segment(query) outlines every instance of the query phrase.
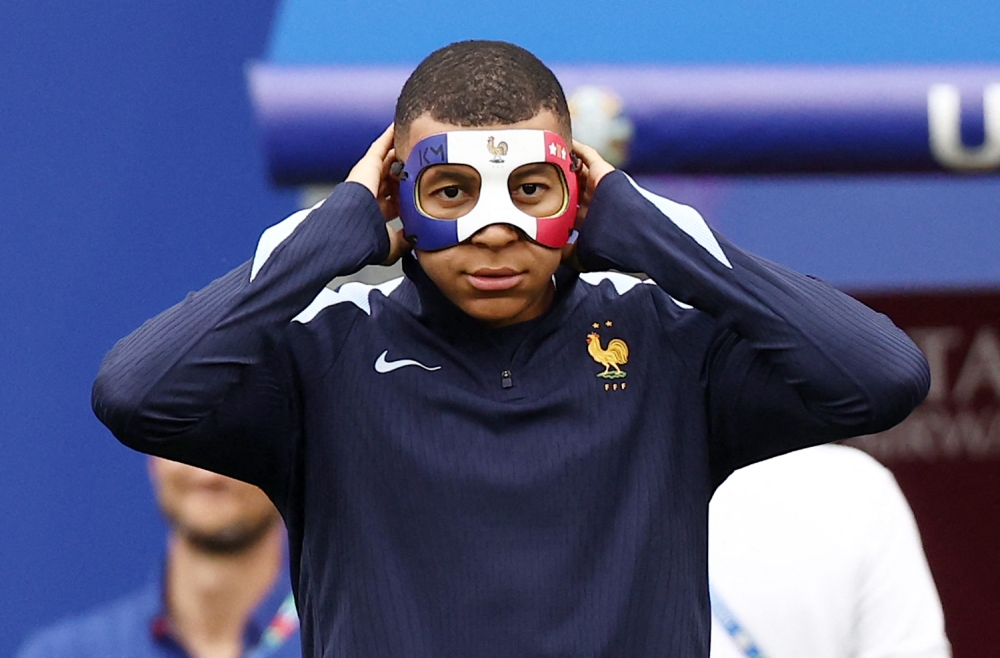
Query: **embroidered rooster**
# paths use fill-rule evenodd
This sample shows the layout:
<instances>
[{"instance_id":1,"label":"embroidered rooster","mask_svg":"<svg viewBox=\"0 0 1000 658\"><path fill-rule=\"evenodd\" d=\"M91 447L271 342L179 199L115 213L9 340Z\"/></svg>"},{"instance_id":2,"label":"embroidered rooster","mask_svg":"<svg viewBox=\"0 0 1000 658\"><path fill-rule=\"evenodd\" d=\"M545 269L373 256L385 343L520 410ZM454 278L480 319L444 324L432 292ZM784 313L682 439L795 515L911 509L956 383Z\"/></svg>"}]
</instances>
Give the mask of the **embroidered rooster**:
<instances>
[{"instance_id":1,"label":"embroidered rooster","mask_svg":"<svg viewBox=\"0 0 1000 658\"><path fill-rule=\"evenodd\" d=\"M617 379L626 377L626 373L619 368L619 364L627 364L629 352L627 344L622 340L618 338L611 339L606 350L601 346L600 337L598 333L590 333L587 338L588 352L595 361L605 367L604 371L596 376L608 379ZM614 367L614 372L609 371Z\"/></svg>"},{"instance_id":2,"label":"embroidered rooster","mask_svg":"<svg viewBox=\"0 0 1000 658\"><path fill-rule=\"evenodd\" d=\"M494 137L490 136L488 139L487 147L489 151L494 157L492 162L502 162L502 157L506 155L508 151L508 146L506 142L502 141L495 145L494 144Z\"/></svg>"}]
</instances>

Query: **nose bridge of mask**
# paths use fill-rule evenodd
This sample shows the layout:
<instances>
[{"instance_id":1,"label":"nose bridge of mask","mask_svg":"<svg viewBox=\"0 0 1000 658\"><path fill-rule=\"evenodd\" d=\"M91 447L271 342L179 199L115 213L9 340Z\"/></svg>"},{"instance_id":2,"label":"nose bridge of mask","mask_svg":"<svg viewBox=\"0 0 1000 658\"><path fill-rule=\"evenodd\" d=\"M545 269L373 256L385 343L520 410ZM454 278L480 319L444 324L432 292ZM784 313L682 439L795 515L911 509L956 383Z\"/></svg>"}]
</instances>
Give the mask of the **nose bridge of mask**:
<instances>
[{"instance_id":1,"label":"nose bridge of mask","mask_svg":"<svg viewBox=\"0 0 1000 658\"><path fill-rule=\"evenodd\" d=\"M494 224L509 224L521 230L532 240L537 237L537 219L517 208L510 197L509 182L510 174L522 165L545 161L544 132L532 130L500 130L496 131L460 131L448 134L448 158L450 163L466 164L475 168L480 174L481 184L478 201L471 211L457 220L457 237L459 241L464 241L486 226Z\"/></svg>"}]
</instances>

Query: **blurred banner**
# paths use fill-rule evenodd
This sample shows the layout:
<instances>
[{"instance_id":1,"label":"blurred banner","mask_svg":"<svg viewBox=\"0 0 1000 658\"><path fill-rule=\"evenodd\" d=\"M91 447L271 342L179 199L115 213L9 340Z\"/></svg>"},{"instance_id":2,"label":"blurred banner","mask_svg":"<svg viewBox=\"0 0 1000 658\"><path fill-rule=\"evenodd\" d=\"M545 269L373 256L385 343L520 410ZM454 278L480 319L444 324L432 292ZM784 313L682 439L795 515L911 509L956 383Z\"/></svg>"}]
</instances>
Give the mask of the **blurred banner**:
<instances>
[{"instance_id":1,"label":"blurred banner","mask_svg":"<svg viewBox=\"0 0 1000 658\"><path fill-rule=\"evenodd\" d=\"M660 67L554 66L573 107L575 135L635 174L781 174L826 173L1000 172L1000 66L784 67ZM370 143L392 119L396 97L412 68L351 66L295 67L256 63L247 72L250 93L260 127L272 180L279 184L327 183L342 180Z\"/></svg>"},{"instance_id":2,"label":"blurred banner","mask_svg":"<svg viewBox=\"0 0 1000 658\"><path fill-rule=\"evenodd\" d=\"M909 292L856 295L865 303L889 316L910 335L928 357L933 381L926 401L904 422L885 433L851 440L850 444L869 452L892 470L911 505L920 528L928 558L941 595L955 658L979 658L995 654L1000 642L1000 626L997 622L1000 606L1000 289L973 291Z\"/></svg>"}]
</instances>

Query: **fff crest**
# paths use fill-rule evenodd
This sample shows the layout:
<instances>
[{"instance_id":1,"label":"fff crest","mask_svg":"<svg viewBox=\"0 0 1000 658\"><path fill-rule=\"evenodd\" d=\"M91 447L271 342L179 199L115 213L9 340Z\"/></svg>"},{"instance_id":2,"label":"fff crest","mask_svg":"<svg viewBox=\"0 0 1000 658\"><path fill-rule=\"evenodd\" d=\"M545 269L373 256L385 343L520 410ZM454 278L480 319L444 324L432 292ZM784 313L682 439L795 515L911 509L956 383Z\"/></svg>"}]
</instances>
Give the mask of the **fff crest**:
<instances>
[{"instance_id":1,"label":"fff crest","mask_svg":"<svg viewBox=\"0 0 1000 658\"><path fill-rule=\"evenodd\" d=\"M623 381L628 374L620 367L628 363L629 349L625 341L620 338L611 338L606 348L602 344L601 336L597 331L593 331L587 335L587 352L595 362L604 367L602 372L597 373L597 377L608 380L604 386L605 390L625 390L627 382ZM608 320L603 325L609 328L613 326L612 320ZM592 328L596 330L601 327L600 323L594 322Z\"/></svg>"}]
</instances>

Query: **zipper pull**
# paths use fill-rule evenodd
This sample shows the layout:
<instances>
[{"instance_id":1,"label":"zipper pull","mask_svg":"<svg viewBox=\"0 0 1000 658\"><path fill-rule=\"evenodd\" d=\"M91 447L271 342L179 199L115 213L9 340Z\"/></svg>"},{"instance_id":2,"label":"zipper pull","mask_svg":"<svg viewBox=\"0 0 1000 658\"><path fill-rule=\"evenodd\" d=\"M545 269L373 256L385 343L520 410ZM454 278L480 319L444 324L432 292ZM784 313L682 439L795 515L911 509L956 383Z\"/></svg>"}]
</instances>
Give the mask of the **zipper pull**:
<instances>
[{"instance_id":1,"label":"zipper pull","mask_svg":"<svg viewBox=\"0 0 1000 658\"><path fill-rule=\"evenodd\" d=\"M502 380L502 388L507 389L511 388L513 386L512 379L512 374L510 370L505 370L501 372Z\"/></svg>"}]
</instances>

